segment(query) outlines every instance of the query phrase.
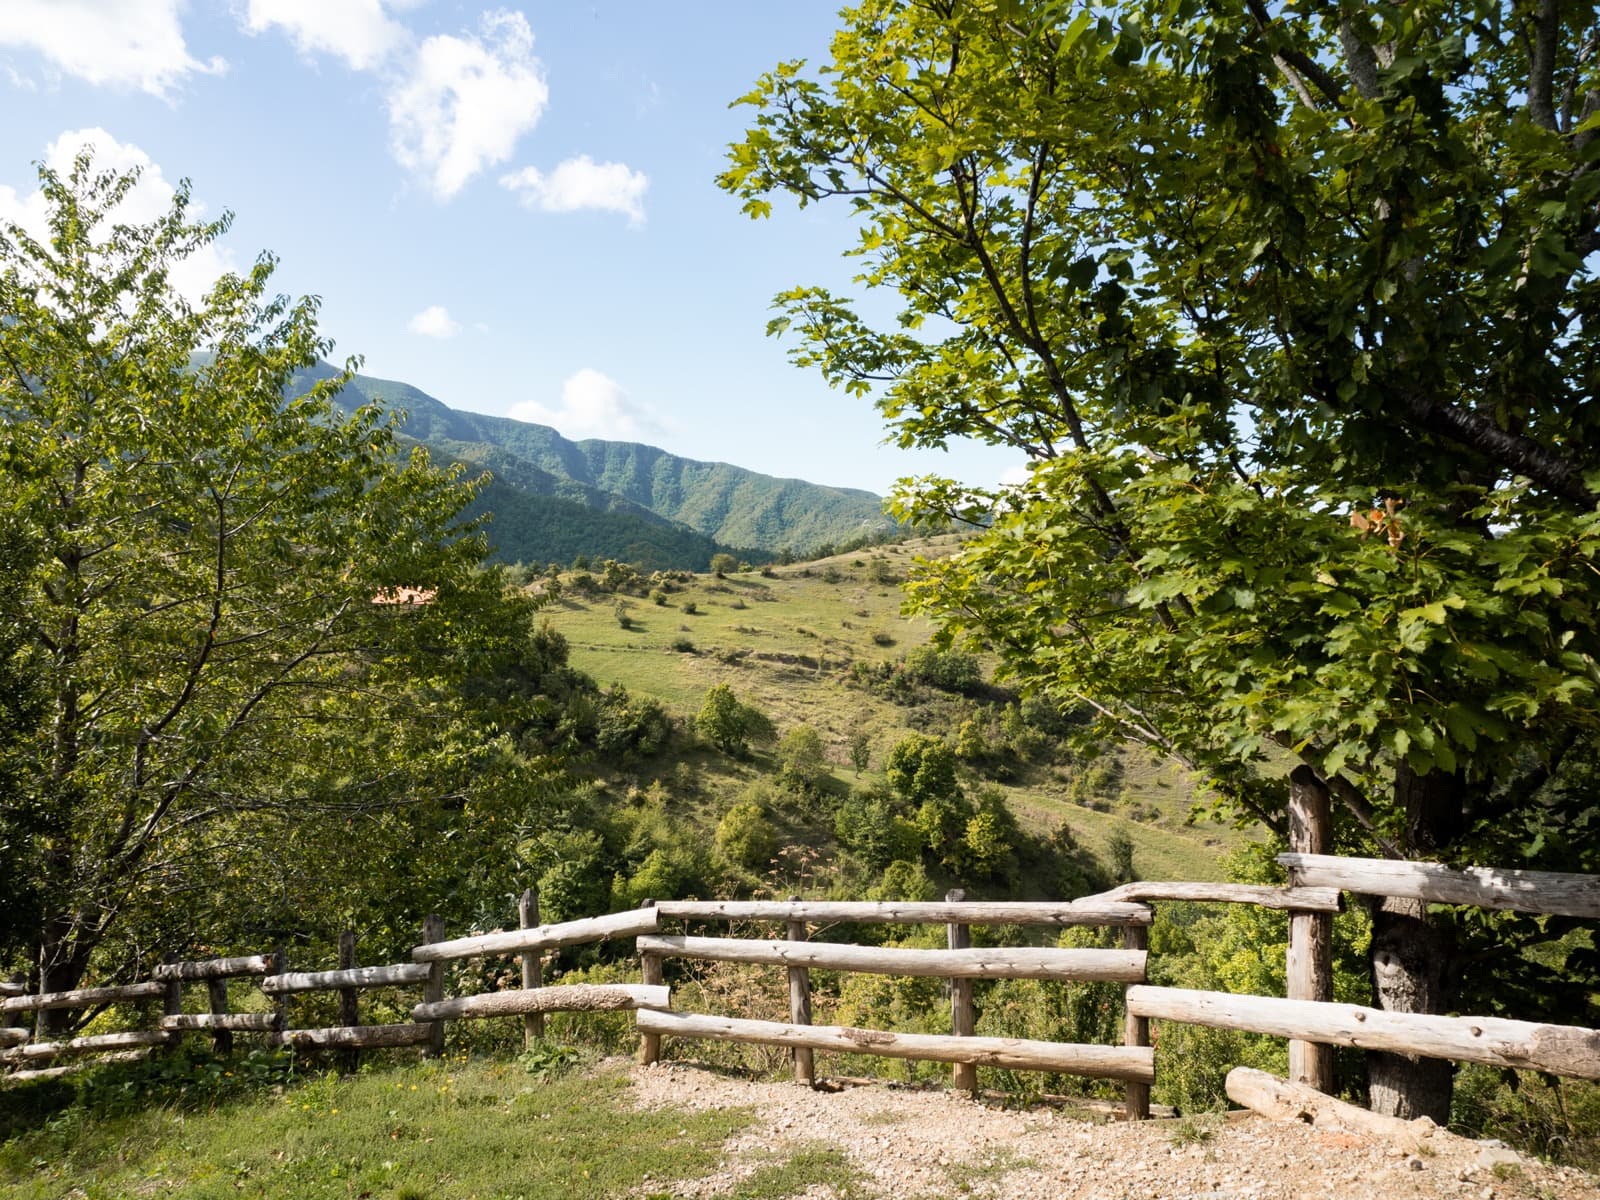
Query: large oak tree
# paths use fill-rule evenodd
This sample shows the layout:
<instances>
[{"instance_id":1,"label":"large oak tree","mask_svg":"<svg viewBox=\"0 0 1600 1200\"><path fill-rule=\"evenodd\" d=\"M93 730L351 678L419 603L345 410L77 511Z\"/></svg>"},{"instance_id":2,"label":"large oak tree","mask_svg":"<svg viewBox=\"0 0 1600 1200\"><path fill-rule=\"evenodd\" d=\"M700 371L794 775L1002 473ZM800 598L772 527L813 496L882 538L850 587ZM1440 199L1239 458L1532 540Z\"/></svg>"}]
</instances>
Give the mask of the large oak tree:
<instances>
[{"instance_id":1,"label":"large oak tree","mask_svg":"<svg viewBox=\"0 0 1600 1200\"><path fill-rule=\"evenodd\" d=\"M914 600L952 633L993 649L1025 685L1098 713L1102 731L1140 740L1207 773L1229 805L1281 830L1286 763L1308 763L1342 806L1341 847L1389 855L1595 869L1595 802L1573 783L1593 760L1600 612L1600 437L1597 251L1600 247L1600 17L1594 4L1476 0L1384 4L1171 0L1094 5L1047 0L870 0L846 11L826 65L782 64L745 98L756 114L721 183L763 217L775 196L851 205L860 225L858 290L895 296L897 320L864 320L852 296L804 286L780 295L774 329L798 338L797 360L877 402L904 445L936 446L961 435L1015 447L1033 464L1026 483L982 492L927 479L901 489L903 513L965 516L982 532L913 581ZM1419 904L1375 905L1372 962L1379 1004L1439 1012L1473 988L1472 1003L1493 1008L1561 985L1516 950L1564 931L1557 922L1501 919L1491 933L1458 917L1451 941ZM1375 1057L1368 1068L1375 1108L1444 1117L1451 1092L1449 1065ZM1586 950L1566 958L1582 1012Z\"/></svg>"}]
</instances>

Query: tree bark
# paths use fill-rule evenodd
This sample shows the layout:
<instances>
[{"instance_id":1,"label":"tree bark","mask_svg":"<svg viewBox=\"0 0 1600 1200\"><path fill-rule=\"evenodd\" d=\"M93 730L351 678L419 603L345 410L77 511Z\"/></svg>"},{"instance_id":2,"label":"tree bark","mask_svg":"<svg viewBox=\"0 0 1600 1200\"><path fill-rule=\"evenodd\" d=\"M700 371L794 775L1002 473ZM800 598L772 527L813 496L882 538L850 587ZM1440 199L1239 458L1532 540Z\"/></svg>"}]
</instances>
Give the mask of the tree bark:
<instances>
[{"instance_id":1,"label":"tree bark","mask_svg":"<svg viewBox=\"0 0 1600 1200\"><path fill-rule=\"evenodd\" d=\"M1397 1012L1438 1013L1447 1011L1446 981L1451 949L1445 937L1428 916L1426 902L1413 898L1387 897L1373 907L1373 934L1369 957L1375 1007ZM1373 1112L1409 1120L1427 1115L1441 1125L1448 1123L1455 1065L1445 1060L1415 1059L1387 1053L1368 1053L1369 1106ZM1418 856L1439 852L1449 842L1460 820L1461 782L1458 776L1436 771L1419 777L1403 760L1396 768L1396 800L1406 817L1407 851Z\"/></svg>"}]
</instances>

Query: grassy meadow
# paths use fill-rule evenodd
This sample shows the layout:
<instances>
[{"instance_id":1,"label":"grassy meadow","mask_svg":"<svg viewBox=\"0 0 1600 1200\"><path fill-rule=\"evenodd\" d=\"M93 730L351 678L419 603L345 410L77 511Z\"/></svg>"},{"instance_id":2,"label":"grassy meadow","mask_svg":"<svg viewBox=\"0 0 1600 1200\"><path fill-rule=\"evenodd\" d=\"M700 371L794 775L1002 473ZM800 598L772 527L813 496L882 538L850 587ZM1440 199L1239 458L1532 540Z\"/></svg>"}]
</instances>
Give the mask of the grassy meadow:
<instances>
[{"instance_id":1,"label":"grassy meadow","mask_svg":"<svg viewBox=\"0 0 1600 1200\"><path fill-rule=\"evenodd\" d=\"M906 706L864 688L850 677L854 663L891 664L931 640L931 623L904 615L899 587L917 557L949 552L953 537L868 548L816 561L718 576L701 574L657 602L649 597L584 594L565 581L560 597L546 610L552 624L570 643L572 664L604 685L621 682L631 692L659 700L679 716L693 718L709 688L722 683L770 717L780 733L803 723L816 729L824 741L835 782L840 788L879 780L891 747L913 731L955 737L938 707ZM1249 836L1214 822L1188 823L1196 786L1181 768L1157 761L1140 747L1107 748L1102 756L1114 782L1088 803L1073 777L1090 767L1050 768L1015 763L1005 779L987 772L984 779L1005 788L1008 803L1024 828L1045 833L1066 821L1079 845L1105 862L1112 839L1122 833L1134 842L1137 873L1151 879L1221 880L1227 854ZM773 767L760 754L748 765L712 755L697 763L712 791L727 793ZM848 743L857 730L868 733L870 764L859 776L849 762Z\"/></svg>"}]
</instances>

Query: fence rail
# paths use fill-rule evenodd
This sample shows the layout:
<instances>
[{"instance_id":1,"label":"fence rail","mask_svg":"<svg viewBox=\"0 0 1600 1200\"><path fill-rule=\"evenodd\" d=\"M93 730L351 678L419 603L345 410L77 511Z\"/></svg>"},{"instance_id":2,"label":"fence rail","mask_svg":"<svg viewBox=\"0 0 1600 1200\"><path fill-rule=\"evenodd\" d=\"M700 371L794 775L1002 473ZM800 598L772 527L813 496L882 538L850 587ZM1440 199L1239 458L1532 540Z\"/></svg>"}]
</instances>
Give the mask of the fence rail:
<instances>
[{"instance_id":1,"label":"fence rail","mask_svg":"<svg viewBox=\"0 0 1600 1200\"><path fill-rule=\"evenodd\" d=\"M797 1081L814 1081L814 1052L856 1053L951 1063L956 1086L976 1090L978 1066L1057 1072L1123 1081L1129 1117L1146 1116L1156 1068L1150 1022L1171 1021L1266 1034L1290 1040L1291 1084L1329 1089L1332 1045L1451 1059L1600 1080L1600 1030L1501 1018L1399 1013L1331 1001L1331 922L1346 892L1586 918L1600 918L1600 876L1333 857L1326 850L1326 798L1298 772L1292 780L1287 887L1143 881L1071 902L970 902L957 890L940 902L664 901L629 911L540 925L536 895L523 893L519 929L446 939L441 921L430 917L408 963L356 966L354 935L341 937L338 970L290 972L283 952L161 964L146 981L32 995L16 982L0 983L0 1063L12 1068L6 1080L50 1078L75 1067L33 1064L81 1055L115 1062L175 1044L184 1033L205 1032L225 1051L236 1033L261 1035L271 1044L352 1055L362 1049L415 1046L441 1054L446 1021L520 1016L527 1037L538 1035L547 1012L634 1011L643 1062L656 1061L663 1036L776 1045L792 1051ZM1289 912L1288 998L1155 987L1146 983L1151 905L1172 902L1248 904ZM985 978L1121 983L1125 988L1123 1045L1109 1046L978 1036L972 986ZM906 1033L812 1024L810 973L816 969L946 979L951 987L951 1034ZM783 967L791 1009L788 1022L674 1011L663 965L671 958ZM539 955L561 947L631 937L639 960L639 984L545 985ZM1097 926L1121 929L1122 948L971 947L972 925ZM162 1011L143 1028L46 1041L15 1022L62 1008L90 1011L158 1003ZM945 924L948 949L889 947L810 939L813 925ZM523 987L454 997L443 995L447 962L491 955L521 956ZM356 1004L359 991L382 987L421 988L408 1023L362 1025ZM292 995L338 991L340 1025L295 1029L288 1018ZM783 939L697 936L662 930L662 923L781 922ZM253 979L268 1011L230 1012L228 980ZM209 1012L182 1012L185 984L205 984Z\"/></svg>"}]
</instances>

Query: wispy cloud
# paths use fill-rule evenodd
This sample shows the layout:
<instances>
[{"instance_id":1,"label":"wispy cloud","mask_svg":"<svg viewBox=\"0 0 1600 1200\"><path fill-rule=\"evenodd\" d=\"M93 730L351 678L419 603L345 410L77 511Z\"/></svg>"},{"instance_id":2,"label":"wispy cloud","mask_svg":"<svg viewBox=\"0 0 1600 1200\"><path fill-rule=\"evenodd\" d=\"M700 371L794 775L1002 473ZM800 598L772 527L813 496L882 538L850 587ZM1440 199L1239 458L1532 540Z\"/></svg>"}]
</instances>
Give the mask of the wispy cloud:
<instances>
[{"instance_id":1,"label":"wispy cloud","mask_svg":"<svg viewBox=\"0 0 1600 1200\"><path fill-rule=\"evenodd\" d=\"M424 40L418 47L409 72L389 94L393 152L401 164L423 176L438 199L450 199L478 172L509 159L519 138L535 126L547 105L549 93L542 64L533 54L533 33L524 15L498 9L483 16L478 33L459 36L437 35Z\"/></svg>"},{"instance_id":2,"label":"wispy cloud","mask_svg":"<svg viewBox=\"0 0 1600 1200\"><path fill-rule=\"evenodd\" d=\"M333 54L343 59L353 70L373 69L411 39L407 28L388 17L383 0L249 0L245 16L248 31L259 34L275 28L285 32L303 54Z\"/></svg>"},{"instance_id":3,"label":"wispy cloud","mask_svg":"<svg viewBox=\"0 0 1600 1200\"><path fill-rule=\"evenodd\" d=\"M592 437L630 439L669 432L668 427L649 406L632 400L620 384L593 368L583 368L564 380L559 406L553 409L532 400L513 406L507 415L513 419L552 426L571 438Z\"/></svg>"},{"instance_id":4,"label":"wispy cloud","mask_svg":"<svg viewBox=\"0 0 1600 1200\"><path fill-rule=\"evenodd\" d=\"M433 305L414 315L408 324L409 331L415 334L440 339L454 338L461 330L460 324L449 316L448 310L444 306Z\"/></svg>"},{"instance_id":5,"label":"wispy cloud","mask_svg":"<svg viewBox=\"0 0 1600 1200\"><path fill-rule=\"evenodd\" d=\"M649 182L647 175L618 162L597 163L585 154L562 162L548 175L531 166L502 176L501 185L516 193L525 206L558 213L585 210L609 211L628 216L630 224L639 225L645 221L643 201Z\"/></svg>"},{"instance_id":6,"label":"wispy cloud","mask_svg":"<svg viewBox=\"0 0 1600 1200\"><path fill-rule=\"evenodd\" d=\"M179 16L184 0L5 0L0 5L0 46L22 47L38 52L54 70L99 86L138 90L166 99L189 74L225 71L227 63L218 56L203 62L189 53Z\"/></svg>"}]
</instances>

